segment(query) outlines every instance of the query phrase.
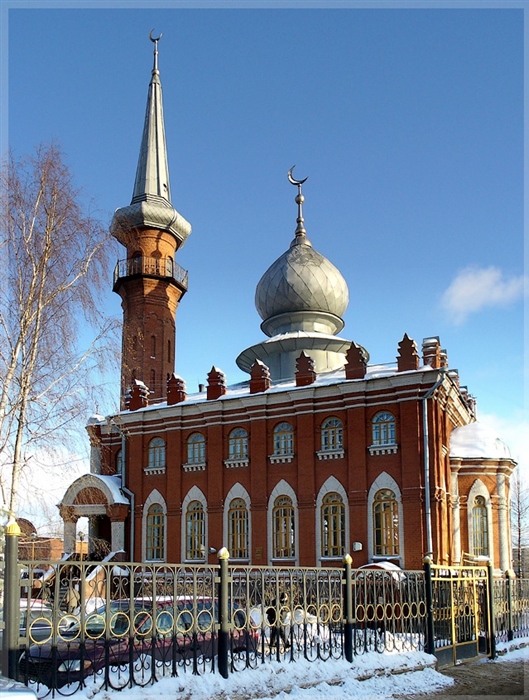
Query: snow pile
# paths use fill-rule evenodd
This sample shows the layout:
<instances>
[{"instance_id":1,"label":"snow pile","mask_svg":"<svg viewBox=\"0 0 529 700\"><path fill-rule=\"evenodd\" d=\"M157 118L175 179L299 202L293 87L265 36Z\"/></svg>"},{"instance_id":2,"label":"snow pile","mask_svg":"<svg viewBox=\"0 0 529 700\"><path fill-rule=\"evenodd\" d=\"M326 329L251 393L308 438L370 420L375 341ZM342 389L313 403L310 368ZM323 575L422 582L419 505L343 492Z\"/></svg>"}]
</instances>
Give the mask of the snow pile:
<instances>
[{"instance_id":1,"label":"snow pile","mask_svg":"<svg viewBox=\"0 0 529 700\"><path fill-rule=\"evenodd\" d=\"M221 700L258 698L262 700L290 697L342 699L375 696L390 697L394 695L418 692L434 691L452 684L453 680L445 677L431 668L435 663L435 658L422 652L386 654L371 653L356 657L352 665L344 660L310 662L301 658L294 663L272 661L254 668L231 674L228 679L224 679L217 673L207 673L201 676L185 673L175 678L166 678L144 688L136 687L126 690L127 700L157 700L161 697L177 697L183 700ZM119 700L115 691L105 691L100 688L101 681L99 677L96 682L88 681L87 688L74 694L76 699L83 697L98 700Z\"/></svg>"}]
</instances>

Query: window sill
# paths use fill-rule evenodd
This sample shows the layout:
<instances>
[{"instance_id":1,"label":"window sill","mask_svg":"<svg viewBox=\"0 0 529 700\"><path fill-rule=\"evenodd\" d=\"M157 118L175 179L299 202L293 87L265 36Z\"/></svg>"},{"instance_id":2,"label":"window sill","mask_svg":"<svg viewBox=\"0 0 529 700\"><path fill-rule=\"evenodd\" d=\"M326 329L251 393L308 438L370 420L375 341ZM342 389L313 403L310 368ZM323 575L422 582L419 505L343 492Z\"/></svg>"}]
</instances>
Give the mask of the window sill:
<instances>
[{"instance_id":1,"label":"window sill","mask_svg":"<svg viewBox=\"0 0 529 700\"><path fill-rule=\"evenodd\" d=\"M192 472L205 471L206 469L206 463L204 462L199 462L195 463L188 463L182 464L182 469L186 472Z\"/></svg>"},{"instance_id":2,"label":"window sill","mask_svg":"<svg viewBox=\"0 0 529 700\"><path fill-rule=\"evenodd\" d=\"M224 464L226 468L243 468L249 466L249 459L248 458L244 459L232 459L224 460Z\"/></svg>"},{"instance_id":3,"label":"window sill","mask_svg":"<svg viewBox=\"0 0 529 700\"><path fill-rule=\"evenodd\" d=\"M379 455L392 454L396 454L398 451L398 444L388 444L386 445L372 445L368 447L369 452L371 456Z\"/></svg>"},{"instance_id":4,"label":"window sill","mask_svg":"<svg viewBox=\"0 0 529 700\"><path fill-rule=\"evenodd\" d=\"M269 455L268 458L271 464L280 464L289 463L293 461L294 456L293 452L288 454L277 454Z\"/></svg>"},{"instance_id":5,"label":"window sill","mask_svg":"<svg viewBox=\"0 0 529 700\"><path fill-rule=\"evenodd\" d=\"M315 452L319 460L323 460L340 459L344 457L345 451L342 449L338 450L322 450Z\"/></svg>"},{"instance_id":6,"label":"window sill","mask_svg":"<svg viewBox=\"0 0 529 700\"><path fill-rule=\"evenodd\" d=\"M166 472L166 468L167 467L164 466L160 467L144 467L144 473L147 475L152 475L163 474Z\"/></svg>"}]
</instances>

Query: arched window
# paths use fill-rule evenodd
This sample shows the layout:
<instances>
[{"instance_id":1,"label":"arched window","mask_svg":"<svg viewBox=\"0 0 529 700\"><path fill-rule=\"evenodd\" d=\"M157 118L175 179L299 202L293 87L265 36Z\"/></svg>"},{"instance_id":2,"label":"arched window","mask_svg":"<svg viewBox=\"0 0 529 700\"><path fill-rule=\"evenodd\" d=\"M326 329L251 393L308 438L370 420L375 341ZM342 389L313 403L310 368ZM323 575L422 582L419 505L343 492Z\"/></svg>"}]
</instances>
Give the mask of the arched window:
<instances>
[{"instance_id":1,"label":"arched window","mask_svg":"<svg viewBox=\"0 0 529 700\"><path fill-rule=\"evenodd\" d=\"M345 555L345 509L342 497L337 493L333 492L327 494L323 499L321 509L321 548L322 556L327 557L336 557Z\"/></svg>"},{"instance_id":2,"label":"arched window","mask_svg":"<svg viewBox=\"0 0 529 700\"><path fill-rule=\"evenodd\" d=\"M295 529L294 508L291 498L287 496L280 496L275 499L272 516L273 530L273 558L295 558Z\"/></svg>"},{"instance_id":3,"label":"arched window","mask_svg":"<svg viewBox=\"0 0 529 700\"><path fill-rule=\"evenodd\" d=\"M389 489L381 489L375 494L373 504L373 554L377 556L399 556L399 524L398 503L394 492Z\"/></svg>"},{"instance_id":4,"label":"arched window","mask_svg":"<svg viewBox=\"0 0 529 700\"><path fill-rule=\"evenodd\" d=\"M162 507L158 502L149 507L147 516L146 529L146 558L150 561L163 561L164 557L164 539L165 535L164 516Z\"/></svg>"},{"instance_id":5,"label":"arched window","mask_svg":"<svg viewBox=\"0 0 529 700\"><path fill-rule=\"evenodd\" d=\"M157 336L153 335L151 337L151 358L155 358L156 356L156 337Z\"/></svg>"},{"instance_id":6,"label":"arched window","mask_svg":"<svg viewBox=\"0 0 529 700\"><path fill-rule=\"evenodd\" d=\"M168 257L166 260L166 276L172 277L173 275L173 261L172 257Z\"/></svg>"},{"instance_id":7,"label":"arched window","mask_svg":"<svg viewBox=\"0 0 529 700\"><path fill-rule=\"evenodd\" d=\"M229 460L240 460L248 458L248 435L247 431L241 428L237 428L232 430L229 436Z\"/></svg>"},{"instance_id":8,"label":"arched window","mask_svg":"<svg viewBox=\"0 0 529 700\"><path fill-rule=\"evenodd\" d=\"M116 454L115 462L116 468L116 474L121 476L123 473L123 452L120 448Z\"/></svg>"},{"instance_id":9,"label":"arched window","mask_svg":"<svg viewBox=\"0 0 529 700\"><path fill-rule=\"evenodd\" d=\"M488 516L487 511L486 501L484 497L479 495L475 497L472 512L473 550L472 552L474 556L489 556Z\"/></svg>"},{"instance_id":10,"label":"arched window","mask_svg":"<svg viewBox=\"0 0 529 700\"><path fill-rule=\"evenodd\" d=\"M203 560L205 557L205 515L203 505L198 501L194 500L189 503L186 513L186 558L189 560Z\"/></svg>"},{"instance_id":11,"label":"arched window","mask_svg":"<svg viewBox=\"0 0 529 700\"><path fill-rule=\"evenodd\" d=\"M155 391L155 383L156 381L155 376L155 371L153 368L150 372L150 387L149 387L151 391Z\"/></svg>"},{"instance_id":12,"label":"arched window","mask_svg":"<svg viewBox=\"0 0 529 700\"><path fill-rule=\"evenodd\" d=\"M376 414L372 422L372 443L374 446L387 445L394 445L396 441L395 426L395 418L390 412L381 412Z\"/></svg>"},{"instance_id":13,"label":"arched window","mask_svg":"<svg viewBox=\"0 0 529 700\"><path fill-rule=\"evenodd\" d=\"M282 422L275 426L273 435L274 443L273 455L292 455L294 450L293 444L294 434L292 426L287 422Z\"/></svg>"},{"instance_id":14,"label":"arched window","mask_svg":"<svg viewBox=\"0 0 529 700\"><path fill-rule=\"evenodd\" d=\"M170 338L167 342L167 361L170 362L171 362L172 357L171 354L171 342Z\"/></svg>"},{"instance_id":15,"label":"arched window","mask_svg":"<svg viewBox=\"0 0 529 700\"><path fill-rule=\"evenodd\" d=\"M326 419L322 424L321 429L321 451L323 452L343 450L343 426L341 421L334 417Z\"/></svg>"},{"instance_id":16,"label":"arched window","mask_svg":"<svg viewBox=\"0 0 529 700\"><path fill-rule=\"evenodd\" d=\"M165 460L166 456L165 442L160 438L154 438L149 442L148 461L148 469L165 469L166 464Z\"/></svg>"},{"instance_id":17,"label":"arched window","mask_svg":"<svg viewBox=\"0 0 529 700\"><path fill-rule=\"evenodd\" d=\"M194 433L187 439L187 460L188 464L201 464L205 463L206 455L205 451L206 447L205 437L199 433Z\"/></svg>"},{"instance_id":18,"label":"arched window","mask_svg":"<svg viewBox=\"0 0 529 700\"><path fill-rule=\"evenodd\" d=\"M245 559L249 557L249 526L248 511L245 501L241 498L235 498L230 503L228 514L228 549L232 558L238 559Z\"/></svg>"}]
</instances>

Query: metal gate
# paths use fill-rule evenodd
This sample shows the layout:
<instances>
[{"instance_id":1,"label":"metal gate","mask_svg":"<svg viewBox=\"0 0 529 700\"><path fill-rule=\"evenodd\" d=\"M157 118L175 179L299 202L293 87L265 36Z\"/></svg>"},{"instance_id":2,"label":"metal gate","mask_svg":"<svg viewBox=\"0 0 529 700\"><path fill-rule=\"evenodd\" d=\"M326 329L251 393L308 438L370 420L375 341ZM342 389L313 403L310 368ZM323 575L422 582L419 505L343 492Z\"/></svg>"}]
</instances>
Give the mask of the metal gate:
<instances>
[{"instance_id":1,"label":"metal gate","mask_svg":"<svg viewBox=\"0 0 529 700\"><path fill-rule=\"evenodd\" d=\"M434 639L434 653L438 660L440 668L476 658L481 655L490 655L493 635L489 602L489 578L488 567L467 566L457 567L446 567L431 565Z\"/></svg>"}]
</instances>

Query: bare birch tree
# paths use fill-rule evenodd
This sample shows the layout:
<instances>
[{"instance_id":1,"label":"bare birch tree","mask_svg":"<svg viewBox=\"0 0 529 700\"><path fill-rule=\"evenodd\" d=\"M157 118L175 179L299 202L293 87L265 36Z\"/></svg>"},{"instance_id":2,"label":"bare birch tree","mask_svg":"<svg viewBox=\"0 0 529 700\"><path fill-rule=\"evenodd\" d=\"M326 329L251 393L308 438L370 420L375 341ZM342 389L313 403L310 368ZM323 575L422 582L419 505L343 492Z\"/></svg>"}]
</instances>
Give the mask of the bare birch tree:
<instances>
[{"instance_id":1,"label":"bare birch tree","mask_svg":"<svg viewBox=\"0 0 529 700\"><path fill-rule=\"evenodd\" d=\"M514 568L518 576L522 577L526 577L529 573L527 566L527 557L524 557L524 548L529 548L529 485L520 470L518 466L511 476L510 485L511 507L511 528L513 543L513 562Z\"/></svg>"},{"instance_id":2,"label":"bare birch tree","mask_svg":"<svg viewBox=\"0 0 529 700\"><path fill-rule=\"evenodd\" d=\"M108 287L109 253L114 251L107 230L84 209L58 146L41 146L33 156L21 160L9 155L2 169L0 185L1 218L0 249L4 263L0 273L0 478L0 504L12 515L16 513L22 474L32 456L60 445L69 447L72 443L75 429L79 429L94 408L94 373L112 361L112 328L115 322L105 320L100 302L100 292Z\"/></svg>"}]
</instances>

